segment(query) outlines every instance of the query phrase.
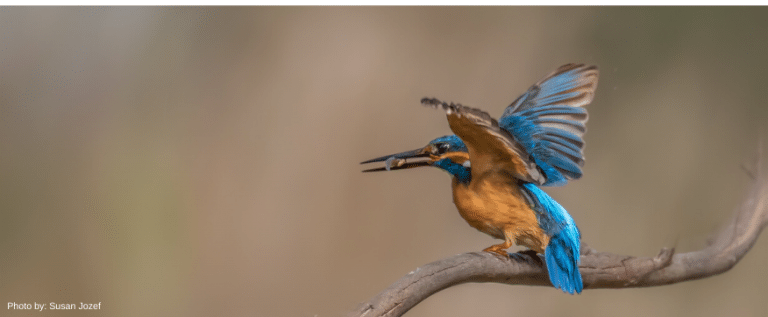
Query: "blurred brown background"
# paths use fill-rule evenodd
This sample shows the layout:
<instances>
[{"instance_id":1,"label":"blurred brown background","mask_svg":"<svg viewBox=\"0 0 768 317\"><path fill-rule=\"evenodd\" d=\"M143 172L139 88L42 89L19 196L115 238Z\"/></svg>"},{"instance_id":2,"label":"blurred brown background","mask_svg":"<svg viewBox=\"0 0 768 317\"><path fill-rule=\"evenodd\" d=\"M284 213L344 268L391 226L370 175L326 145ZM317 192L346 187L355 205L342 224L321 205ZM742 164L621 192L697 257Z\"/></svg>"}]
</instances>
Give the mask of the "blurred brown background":
<instances>
[{"instance_id":1,"label":"blurred brown background","mask_svg":"<svg viewBox=\"0 0 768 317\"><path fill-rule=\"evenodd\" d=\"M655 255L662 246L676 246L681 253L701 247L711 232L725 222L744 195L748 179L739 164L750 162L768 121L768 8L698 8L408 7L96 8L4 7L0 13L0 303L102 302L102 310L86 314L108 316L340 316L416 267L458 253L479 250L497 242L466 225L451 202L449 175L436 169L363 175L359 161L421 146L435 137L451 133L442 113L419 106L419 98L432 96L486 109L495 117L531 84L563 63L578 62L600 65L601 76L596 98L590 106L584 178L565 187L547 189L575 218L586 241L597 250L645 256ZM408 316L768 316L768 238L764 232L748 255L733 270L715 277L663 287L620 290L588 290L579 296L568 296L551 288L469 283L440 292L412 310ZM8 311L2 308L1 316L79 315L83 313Z\"/></svg>"}]
</instances>

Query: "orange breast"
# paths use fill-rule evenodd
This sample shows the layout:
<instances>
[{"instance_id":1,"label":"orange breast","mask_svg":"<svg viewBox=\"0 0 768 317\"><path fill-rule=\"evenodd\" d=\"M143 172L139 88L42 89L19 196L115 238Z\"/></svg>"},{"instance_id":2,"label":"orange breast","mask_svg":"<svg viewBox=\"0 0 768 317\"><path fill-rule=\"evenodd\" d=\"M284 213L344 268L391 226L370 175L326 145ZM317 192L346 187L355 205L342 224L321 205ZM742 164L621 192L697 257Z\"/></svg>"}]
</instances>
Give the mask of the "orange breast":
<instances>
[{"instance_id":1,"label":"orange breast","mask_svg":"<svg viewBox=\"0 0 768 317\"><path fill-rule=\"evenodd\" d=\"M472 182L468 186L453 180L453 194L454 202L461 216L474 228L495 238L513 241L518 245L526 246L538 252L543 253L549 239L539 226L534 212L528 204L514 178L510 174L491 171L478 177L473 176Z\"/></svg>"}]
</instances>

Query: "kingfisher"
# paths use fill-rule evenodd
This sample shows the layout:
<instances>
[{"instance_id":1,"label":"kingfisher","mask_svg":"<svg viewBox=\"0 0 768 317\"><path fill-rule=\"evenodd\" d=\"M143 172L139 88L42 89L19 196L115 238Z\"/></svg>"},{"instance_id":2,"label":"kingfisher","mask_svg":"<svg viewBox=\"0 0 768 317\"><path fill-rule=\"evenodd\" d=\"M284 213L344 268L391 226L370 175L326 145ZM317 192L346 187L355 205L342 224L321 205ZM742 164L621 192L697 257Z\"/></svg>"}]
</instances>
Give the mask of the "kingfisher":
<instances>
[{"instance_id":1,"label":"kingfisher","mask_svg":"<svg viewBox=\"0 0 768 317\"><path fill-rule=\"evenodd\" d=\"M423 148L368 160L361 163L384 162L384 167L368 169L363 172L387 171L429 166L440 168L451 175L453 200L461 216L474 228L504 242L482 250L508 257L506 250L514 244L528 247L533 252L544 254L549 277L554 287L570 294L581 293L583 285L578 267L580 251L580 233L573 219L563 207L538 186L560 186L582 176L585 125L588 118L585 106L593 100L598 78L598 67L579 64L566 64L536 83L507 107L498 121L484 111L454 103L447 103L434 98L421 99L422 105L444 110L451 130L454 134L433 139Z\"/></svg>"}]
</instances>

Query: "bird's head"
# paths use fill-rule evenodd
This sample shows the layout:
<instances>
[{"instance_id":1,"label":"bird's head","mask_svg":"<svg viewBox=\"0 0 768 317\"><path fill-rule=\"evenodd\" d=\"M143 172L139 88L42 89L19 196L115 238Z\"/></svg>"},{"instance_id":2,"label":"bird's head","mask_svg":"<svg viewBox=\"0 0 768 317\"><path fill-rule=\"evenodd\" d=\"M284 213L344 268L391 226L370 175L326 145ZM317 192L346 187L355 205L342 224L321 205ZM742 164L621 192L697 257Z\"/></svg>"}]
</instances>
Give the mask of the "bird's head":
<instances>
[{"instance_id":1,"label":"bird's head","mask_svg":"<svg viewBox=\"0 0 768 317\"><path fill-rule=\"evenodd\" d=\"M467 148L460 138L454 135L450 135L431 140L425 147L414 150L380 157L362 162L362 164L377 162L385 162L385 167L374 168L365 170L362 172L369 172L386 171L411 168L425 166L433 166L445 170L457 178L468 180L470 162Z\"/></svg>"}]
</instances>

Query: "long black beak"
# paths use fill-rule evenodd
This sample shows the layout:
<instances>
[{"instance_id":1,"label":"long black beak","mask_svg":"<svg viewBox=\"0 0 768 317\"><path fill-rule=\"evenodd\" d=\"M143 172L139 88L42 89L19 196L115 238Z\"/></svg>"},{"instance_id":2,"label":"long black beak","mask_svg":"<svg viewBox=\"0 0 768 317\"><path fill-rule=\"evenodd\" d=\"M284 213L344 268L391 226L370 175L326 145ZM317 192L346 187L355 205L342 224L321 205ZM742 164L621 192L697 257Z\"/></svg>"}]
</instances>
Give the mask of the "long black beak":
<instances>
[{"instance_id":1,"label":"long black beak","mask_svg":"<svg viewBox=\"0 0 768 317\"><path fill-rule=\"evenodd\" d=\"M363 172L370 172L385 171L411 168L431 165L432 161L428 159L414 162L407 162L408 159L413 159L427 157L427 158L431 155L422 148L414 150L380 157L362 162L360 163L363 164L378 162L385 162L385 167L376 168L364 170Z\"/></svg>"}]
</instances>

